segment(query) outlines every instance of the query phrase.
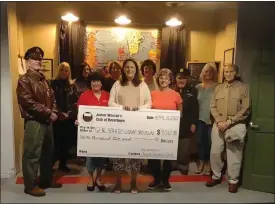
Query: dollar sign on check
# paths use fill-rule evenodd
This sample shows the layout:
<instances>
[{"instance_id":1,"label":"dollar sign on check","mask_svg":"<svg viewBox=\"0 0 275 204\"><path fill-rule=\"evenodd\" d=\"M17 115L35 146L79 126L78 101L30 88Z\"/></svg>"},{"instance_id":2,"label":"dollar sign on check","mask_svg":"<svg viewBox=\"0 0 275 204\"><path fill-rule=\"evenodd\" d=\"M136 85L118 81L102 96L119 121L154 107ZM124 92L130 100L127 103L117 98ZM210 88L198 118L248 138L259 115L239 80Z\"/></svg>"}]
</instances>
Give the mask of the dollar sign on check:
<instances>
[{"instance_id":1,"label":"dollar sign on check","mask_svg":"<svg viewBox=\"0 0 275 204\"><path fill-rule=\"evenodd\" d=\"M160 135L160 130L158 129L157 131L157 135Z\"/></svg>"}]
</instances>

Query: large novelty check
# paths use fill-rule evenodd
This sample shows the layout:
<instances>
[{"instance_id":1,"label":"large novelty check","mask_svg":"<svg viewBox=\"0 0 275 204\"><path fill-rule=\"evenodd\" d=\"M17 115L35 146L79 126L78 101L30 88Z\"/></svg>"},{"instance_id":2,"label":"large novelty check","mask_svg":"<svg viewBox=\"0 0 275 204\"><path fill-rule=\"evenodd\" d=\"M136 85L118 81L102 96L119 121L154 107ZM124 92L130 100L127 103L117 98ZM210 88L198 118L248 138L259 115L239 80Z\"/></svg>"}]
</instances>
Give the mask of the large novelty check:
<instances>
[{"instance_id":1,"label":"large novelty check","mask_svg":"<svg viewBox=\"0 0 275 204\"><path fill-rule=\"evenodd\" d=\"M119 158L154 159L177 160L178 139L179 131L180 111L157 110L147 109L148 110L131 111L127 111L111 107L83 106L79 106L78 120L79 124L78 129L78 137L77 156L94 157Z\"/></svg>"}]
</instances>

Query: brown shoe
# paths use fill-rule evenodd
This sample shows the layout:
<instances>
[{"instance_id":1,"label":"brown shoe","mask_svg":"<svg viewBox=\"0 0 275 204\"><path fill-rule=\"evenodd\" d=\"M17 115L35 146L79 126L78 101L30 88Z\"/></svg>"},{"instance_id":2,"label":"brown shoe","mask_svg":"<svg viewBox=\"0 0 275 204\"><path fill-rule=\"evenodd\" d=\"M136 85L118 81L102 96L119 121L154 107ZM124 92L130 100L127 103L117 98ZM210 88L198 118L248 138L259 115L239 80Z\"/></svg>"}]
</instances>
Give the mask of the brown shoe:
<instances>
[{"instance_id":1,"label":"brown shoe","mask_svg":"<svg viewBox=\"0 0 275 204\"><path fill-rule=\"evenodd\" d=\"M221 178L219 179L215 179L211 178L208 182L207 180L206 187L213 187L221 183L222 179Z\"/></svg>"},{"instance_id":2,"label":"brown shoe","mask_svg":"<svg viewBox=\"0 0 275 204\"><path fill-rule=\"evenodd\" d=\"M238 184L230 184L229 182L228 191L231 193L237 193L238 191Z\"/></svg>"},{"instance_id":3,"label":"brown shoe","mask_svg":"<svg viewBox=\"0 0 275 204\"><path fill-rule=\"evenodd\" d=\"M43 189L40 188L36 186L37 187L35 187L31 190L29 190L25 189L24 191L25 193L33 196L40 197L47 195L46 194Z\"/></svg>"}]
</instances>

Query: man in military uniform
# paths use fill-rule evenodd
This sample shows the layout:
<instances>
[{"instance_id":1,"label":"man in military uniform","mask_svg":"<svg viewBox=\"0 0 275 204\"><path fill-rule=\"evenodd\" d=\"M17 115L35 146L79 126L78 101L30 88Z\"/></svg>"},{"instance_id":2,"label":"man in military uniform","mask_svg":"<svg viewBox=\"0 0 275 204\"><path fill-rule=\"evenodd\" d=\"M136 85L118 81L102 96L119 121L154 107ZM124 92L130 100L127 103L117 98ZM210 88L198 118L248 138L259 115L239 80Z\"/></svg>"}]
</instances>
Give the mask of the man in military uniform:
<instances>
[{"instance_id":1,"label":"man in military uniform","mask_svg":"<svg viewBox=\"0 0 275 204\"><path fill-rule=\"evenodd\" d=\"M206 187L212 187L221 183L222 179L222 173L223 163L221 156L222 152L226 149L227 162L228 182L229 184L228 191L235 194L238 190L238 187L240 172L242 161L244 144L246 135L246 124L248 117L250 114L250 100L249 89L247 85L237 80L238 68L235 64L228 64L224 69L224 82L215 87L210 105L211 113L215 121L213 125L211 137L212 142L210 156L211 167L213 172L212 178L206 183Z\"/></svg>"},{"instance_id":2,"label":"man in military uniform","mask_svg":"<svg viewBox=\"0 0 275 204\"><path fill-rule=\"evenodd\" d=\"M194 136L198 119L199 111L197 96L197 89L189 84L190 72L188 69L181 69L176 75L176 89L180 94L182 98L183 102L183 107L182 116L180 122L179 142L178 151L178 157L177 161L178 165L177 169L184 175L187 175L189 170L189 165L191 148L191 141L195 140Z\"/></svg>"},{"instance_id":3,"label":"man in military uniform","mask_svg":"<svg viewBox=\"0 0 275 204\"><path fill-rule=\"evenodd\" d=\"M56 109L56 104L53 92L49 85L49 83L42 72L42 60L44 53L42 49L38 47L33 47L26 51L24 58L26 60L27 72L19 79L17 87L17 94L18 102L21 114L25 121L24 144L24 151L22 161L23 175L25 188L24 192L33 196L43 196L46 194L43 189L48 188L59 188L63 185L52 182L53 149L54 145L53 143L52 122L57 120ZM38 185L37 181L37 173L40 166L40 181Z\"/></svg>"}]
</instances>

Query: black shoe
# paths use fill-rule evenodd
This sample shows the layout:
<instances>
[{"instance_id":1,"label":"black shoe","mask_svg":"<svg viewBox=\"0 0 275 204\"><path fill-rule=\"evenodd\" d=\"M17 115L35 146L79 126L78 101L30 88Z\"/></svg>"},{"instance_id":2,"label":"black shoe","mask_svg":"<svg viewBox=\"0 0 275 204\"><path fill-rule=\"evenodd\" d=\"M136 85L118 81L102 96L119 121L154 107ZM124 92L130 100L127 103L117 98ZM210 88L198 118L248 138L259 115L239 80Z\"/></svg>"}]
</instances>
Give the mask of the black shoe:
<instances>
[{"instance_id":1,"label":"black shoe","mask_svg":"<svg viewBox=\"0 0 275 204\"><path fill-rule=\"evenodd\" d=\"M99 185L97 182L98 178L95 182L95 184L100 191L105 191L106 187L105 188L104 184Z\"/></svg>"},{"instance_id":2,"label":"black shoe","mask_svg":"<svg viewBox=\"0 0 275 204\"><path fill-rule=\"evenodd\" d=\"M154 181L148 185L148 189L151 190L153 190L161 186L161 183L156 181Z\"/></svg>"},{"instance_id":3,"label":"black shoe","mask_svg":"<svg viewBox=\"0 0 275 204\"><path fill-rule=\"evenodd\" d=\"M51 184L39 184L39 186L41 189L56 188L61 188L63 185L59 183L52 182Z\"/></svg>"},{"instance_id":4,"label":"black shoe","mask_svg":"<svg viewBox=\"0 0 275 204\"><path fill-rule=\"evenodd\" d=\"M172 189L172 188L169 182L165 182L164 184L163 182L163 187L165 191L171 191Z\"/></svg>"},{"instance_id":5,"label":"black shoe","mask_svg":"<svg viewBox=\"0 0 275 204\"><path fill-rule=\"evenodd\" d=\"M91 192L95 190L95 185L91 186L88 186L87 184L87 191L90 191Z\"/></svg>"},{"instance_id":6,"label":"black shoe","mask_svg":"<svg viewBox=\"0 0 275 204\"><path fill-rule=\"evenodd\" d=\"M60 165L58 169L63 172L68 173L70 172L70 168L69 168L65 165L61 165L61 167Z\"/></svg>"}]
</instances>

